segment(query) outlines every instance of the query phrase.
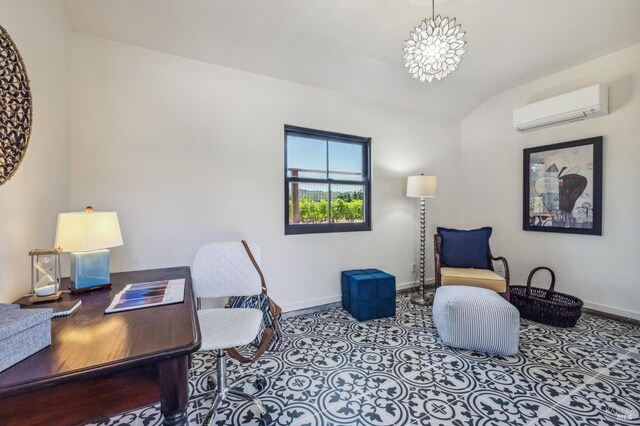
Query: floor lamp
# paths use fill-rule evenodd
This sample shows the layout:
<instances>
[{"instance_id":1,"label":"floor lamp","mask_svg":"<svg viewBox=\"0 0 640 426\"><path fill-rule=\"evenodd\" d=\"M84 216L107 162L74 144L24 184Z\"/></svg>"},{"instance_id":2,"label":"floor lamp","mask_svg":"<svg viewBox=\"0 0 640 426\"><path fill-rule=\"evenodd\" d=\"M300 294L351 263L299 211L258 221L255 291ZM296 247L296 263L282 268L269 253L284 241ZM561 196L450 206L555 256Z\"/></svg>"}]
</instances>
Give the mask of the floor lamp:
<instances>
[{"instance_id":1,"label":"floor lamp","mask_svg":"<svg viewBox=\"0 0 640 426\"><path fill-rule=\"evenodd\" d=\"M411 298L411 302L418 305L426 305L431 303L431 297L428 298L426 292L425 271L426 225L426 197L437 197L437 176L430 176L421 175L417 176L409 176L407 182L407 197L420 197L420 243L419 266L420 288L419 293Z\"/></svg>"}]
</instances>

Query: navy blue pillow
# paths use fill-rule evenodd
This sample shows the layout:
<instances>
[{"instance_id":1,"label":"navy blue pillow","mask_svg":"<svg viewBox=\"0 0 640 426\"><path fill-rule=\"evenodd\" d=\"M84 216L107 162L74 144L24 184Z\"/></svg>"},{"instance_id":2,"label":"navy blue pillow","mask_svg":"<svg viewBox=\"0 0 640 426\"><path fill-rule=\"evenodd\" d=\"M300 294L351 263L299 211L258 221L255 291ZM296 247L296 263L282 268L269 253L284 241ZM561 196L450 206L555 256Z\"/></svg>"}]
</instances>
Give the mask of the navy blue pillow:
<instances>
[{"instance_id":1,"label":"navy blue pillow","mask_svg":"<svg viewBox=\"0 0 640 426\"><path fill-rule=\"evenodd\" d=\"M491 269L490 257L489 240L492 233L492 227L487 227L471 230L461 230L438 227L437 232L441 239L441 265L446 267L465 268Z\"/></svg>"}]
</instances>

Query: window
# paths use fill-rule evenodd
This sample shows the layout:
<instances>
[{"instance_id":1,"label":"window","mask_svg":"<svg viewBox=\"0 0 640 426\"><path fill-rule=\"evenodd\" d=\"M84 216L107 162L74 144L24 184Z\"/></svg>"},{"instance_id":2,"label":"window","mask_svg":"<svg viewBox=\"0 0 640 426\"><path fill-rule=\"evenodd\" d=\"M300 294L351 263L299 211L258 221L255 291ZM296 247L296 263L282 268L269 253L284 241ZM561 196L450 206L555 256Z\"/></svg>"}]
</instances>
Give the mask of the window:
<instances>
[{"instance_id":1,"label":"window","mask_svg":"<svg viewBox=\"0 0 640 426\"><path fill-rule=\"evenodd\" d=\"M352 136L285 125L285 234L295 234L358 231L371 231L370 177L370 138Z\"/></svg>"}]
</instances>

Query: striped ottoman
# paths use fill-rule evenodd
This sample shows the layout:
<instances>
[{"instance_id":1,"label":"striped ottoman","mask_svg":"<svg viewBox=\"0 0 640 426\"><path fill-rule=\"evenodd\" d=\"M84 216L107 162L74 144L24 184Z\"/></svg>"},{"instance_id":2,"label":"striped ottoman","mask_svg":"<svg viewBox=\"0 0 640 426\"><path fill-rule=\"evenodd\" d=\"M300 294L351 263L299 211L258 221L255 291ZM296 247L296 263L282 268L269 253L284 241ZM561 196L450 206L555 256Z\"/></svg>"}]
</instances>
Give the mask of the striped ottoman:
<instances>
[{"instance_id":1,"label":"striped ottoman","mask_svg":"<svg viewBox=\"0 0 640 426\"><path fill-rule=\"evenodd\" d=\"M447 346L505 355L515 355L518 351L519 327L519 313L517 309L494 291L482 288L450 285L437 288L433 304L433 319L441 339Z\"/></svg>"}]
</instances>

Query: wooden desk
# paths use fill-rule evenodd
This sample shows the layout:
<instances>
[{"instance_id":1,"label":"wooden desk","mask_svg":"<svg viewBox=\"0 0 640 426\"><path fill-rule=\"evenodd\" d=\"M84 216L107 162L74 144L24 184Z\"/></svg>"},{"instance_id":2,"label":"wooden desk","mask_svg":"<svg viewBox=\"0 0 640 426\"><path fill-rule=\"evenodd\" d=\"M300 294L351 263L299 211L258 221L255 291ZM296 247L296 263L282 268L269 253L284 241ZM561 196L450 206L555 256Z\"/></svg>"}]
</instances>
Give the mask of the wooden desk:
<instances>
[{"instance_id":1,"label":"wooden desk","mask_svg":"<svg viewBox=\"0 0 640 426\"><path fill-rule=\"evenodd\" d=\"M201 338L188 266L162 269L111 274L112 290L99 290L79 295L64 294L64 300L82 299L82 304L72 316L52 320L52 345L0 373L0 425L74 425L116 414L160 401L165 425L186 425L186 411L188 400L188 375L190 354L200 349ZM186 286L184 303L104 315L104 311L117 292L130 283L162 280L186 278Z\"/></svg>"}]
</instances>

